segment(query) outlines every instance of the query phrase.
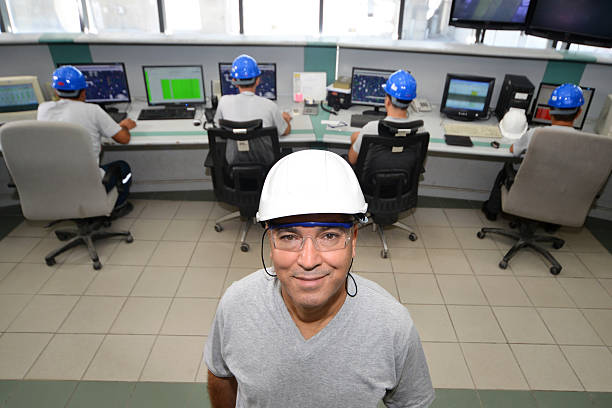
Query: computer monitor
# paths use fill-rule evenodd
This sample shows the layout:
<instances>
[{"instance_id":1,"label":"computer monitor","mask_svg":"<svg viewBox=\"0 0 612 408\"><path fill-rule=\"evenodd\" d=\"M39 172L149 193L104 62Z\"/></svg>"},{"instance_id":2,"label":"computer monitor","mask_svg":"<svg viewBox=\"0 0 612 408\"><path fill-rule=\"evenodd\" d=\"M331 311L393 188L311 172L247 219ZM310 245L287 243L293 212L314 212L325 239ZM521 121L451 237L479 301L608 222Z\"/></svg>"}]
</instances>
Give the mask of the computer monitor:
<instances>
[{"instance_id":1,"label":"computer monitor","mask_svg":"<svg viewBox=\"0 0 612 408\"><path fill-rule=\"evenodd\" d=\"M44 100L38 81L37 77L33 76L14 76L12 77L0 77L0 123L13 120L26 119L35 119L37 108Z\"/></svg>"},{"instance_id":2,"label":"computer monitor","mask_svg":"<svg viewBox=\"0 0 612 408\"><path fill-rule=\"evenodd\" d=\"M80 70L86 78L87 85L86 94L86 102L95 103L102 105L116 103L122 103L131 101L125 68L124 64L119 62L113 63L85 63L69 64ZM65 64L58 64L60 66Z\"/></svg>"},{"instance_id":3,"label":"computer monitor","mask_svg":"<svg viewBox=\"0 0 612 408\"><path fill-rule=\"evenodd\" d=\"M190 66L185 65L183 66L143 66L143 71L148 104L153 106L156 105L188 105L205 104L205 99L204 80L202 67L198 65Z\"/></svg>"},{"instance_id":4,"label":"computer monitor","mask_svg":"<svg viewBox=\"0 0 612 408\"><path fill-rule=\"evenodd\" d=\"M277 100L276 69L276 63L257 63L258 66L261 72L260 83L257 87L255 93L260 96L273 100ZM219 64L219 73L221 89L221 95L227 95L238 94L239 92L238 88L233 83L230 75L231 71L232 63L223 62Z\"/></svg>"},{"instance_id":5,"label":"computer monitor","mask_svg":"<svg viewBox=\"0 0 612 408\"><path fill-rule=\"evenodd\" d=\"M526 20L531 0L453 0L450 15L449 25L468 28L472 28L520 30L525 28L526 24Z\"/></svg>"},{"instance_id":6,"label":"computer monitor","mask_svg":"<svg viewBox=\"0 0 612 408\"><path fill-rule=\"evenodd\" d=\"M550 109L548 102L553 91L553 90L561 84L543 83L540 84L536 98L530 115L531 123L550 125L551 123ZM582 107L582 111L574 121L573 126L574 128L579 130L583 128L586 117L596 88L585 87L581 87L585 101Z\"/></svg>"},{"instance_id":7,"label":"computer monitor","mask_svg":"<svg viewBox=\"0 0 612 408\"><path fill-rule=\"evenodd\" d=\"M489 107L495 83L495 78L455 74L447 74L444 91L440 108L440 112L445 113L448 117L459 120L473 120L487 118L489 114Z\"/></svg>"},{"instance_id":8,"label":"computer monitor","mask_svg":"<svg viewBox=\"0 0 612 408\"><path fill-rule=\"evenodd\" d=\"M357 105L374 106L374 110L362 112L366 114L384 115L386 113L379 108L384 107L384 103L386 94L382 86L394 71L381 69L374 69L353 67L352 71L351 88L351 103Z\"/></svg>"}]
</instances>

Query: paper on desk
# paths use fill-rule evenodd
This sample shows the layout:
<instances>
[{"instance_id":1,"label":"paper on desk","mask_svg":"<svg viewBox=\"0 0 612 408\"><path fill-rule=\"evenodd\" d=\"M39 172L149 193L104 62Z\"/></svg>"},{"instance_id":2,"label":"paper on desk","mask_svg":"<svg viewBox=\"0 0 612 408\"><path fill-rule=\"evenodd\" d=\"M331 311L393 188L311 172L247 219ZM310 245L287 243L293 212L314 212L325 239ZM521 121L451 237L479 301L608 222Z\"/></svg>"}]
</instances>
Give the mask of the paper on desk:
<instances>
[{"instance_id":1,"label":"paper on desk","mask_svg":"<svg viewBox=\"0 0 612 408\"><path fill-rule=\"evenodd\" d=\"M294 72L293 77L293 94L300 93L302 94L304 98L311 98L317 101L325 100L326 96L326 72Z\"/></svg>"}]
</instances>

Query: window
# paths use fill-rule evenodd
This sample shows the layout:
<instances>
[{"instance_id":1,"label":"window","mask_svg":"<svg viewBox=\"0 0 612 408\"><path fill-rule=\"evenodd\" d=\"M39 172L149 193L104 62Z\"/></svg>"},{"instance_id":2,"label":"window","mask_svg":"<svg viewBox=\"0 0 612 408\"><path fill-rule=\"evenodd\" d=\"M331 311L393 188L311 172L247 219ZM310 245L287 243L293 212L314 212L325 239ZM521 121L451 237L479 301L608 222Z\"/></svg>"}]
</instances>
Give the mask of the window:
<instances>
[{"instance_id":1,"label":"window","mask_svg":"<svg viewBox=\"0 0 612 408\"><path fill-rule=\"evenodd\" d=\"M86 0L88 14L90 31L95 33L98 32L122 32L137 31L153 33L159 31L159 21L156 0Z\"/></svg>"},{"instance_id":2,"label":"window","mask_svg":"<svg viewBox=\"0 0 612 408\"><path fill-rule=\"evenodd\" d=\"M214 34L239 34L238 0L166 0L164 3L166 22L166 33L195 32Z\"/></svg>"},{"instance_id":3,"label":"window","mask_svg":"<svg viewBox=\"0 0 612 408\"><path fill-rule=\"evenodd\" d=\"M318 35L319 31L319 0L243 0L244 35Z\"/></svg>"},{"instance_id":4,"label":"window","mask_svg":"<svg viewBox=\"0 0 612 408\"><path fill-rule=\"evenodd\" d=\"M571 51L584 52L602 54L610 56L612 56L612 48L597 47L579 44L571 44L569 50Z\"/></svg>"},{"instance_id":5,"label":"window","mask_svg":"<svg viewBox=\"0 0 612 408\"><path fill-rule=\"evenodd\" d=\"M397 39L400 0L325 0L323 3L323 27L322 34L327 35L359 35L380 37Z\"/></svg>"},{"instance_id":6,"label":"window","mask_svg":"<svg viewBox=\"0 0 612 408\"><path fill-rule=\"evenodd\" d=\"M12 31L16 33L35 32L81 32L79 16L79 9L77 0L6 0L7 8Z\"/></svg>"},{"instance_id":7,"label":"window","mask_svg":"<svg viewBox=\"0 0 612 408\"><path fill-rule=\"evenodd\" d=\"M520 31L510 30L487 30L485 34L484 44L497 46L508 47L534 48L543 49L548 46L548 39L527 35Z\"/></svg>"}]
</instances>

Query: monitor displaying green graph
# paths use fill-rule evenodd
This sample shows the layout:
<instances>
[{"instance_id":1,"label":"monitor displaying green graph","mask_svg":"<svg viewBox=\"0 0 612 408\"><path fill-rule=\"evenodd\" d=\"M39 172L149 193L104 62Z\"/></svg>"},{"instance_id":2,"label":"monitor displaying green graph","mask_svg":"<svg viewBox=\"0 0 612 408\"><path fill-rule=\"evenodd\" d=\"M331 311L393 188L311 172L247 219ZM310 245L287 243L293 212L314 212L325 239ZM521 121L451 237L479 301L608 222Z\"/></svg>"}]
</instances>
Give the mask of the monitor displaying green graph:
<instances>
[{"instance_id":1,"label":"monitor displaying green graph","mask_svg":"<svg viewBox=\"0 0 612 408\"><path fill-rule=\"evenodd\" d=\"M203 72L201 66L144 66L143 69L147 97L149 105L168 105L201 104L205 103L205 98Z\"/></svg>"}]
</instances>

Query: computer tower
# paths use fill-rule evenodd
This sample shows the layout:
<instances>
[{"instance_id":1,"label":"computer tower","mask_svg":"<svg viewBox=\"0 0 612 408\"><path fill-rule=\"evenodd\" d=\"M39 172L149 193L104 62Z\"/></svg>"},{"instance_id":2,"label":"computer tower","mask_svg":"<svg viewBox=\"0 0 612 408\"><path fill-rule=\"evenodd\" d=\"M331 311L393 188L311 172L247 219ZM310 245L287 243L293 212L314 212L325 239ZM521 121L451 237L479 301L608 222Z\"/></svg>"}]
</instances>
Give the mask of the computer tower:
<instances>
[{"instance_id":1,"label":"computer tower","mask_svg":"<svg viewBox=\"0 0 612 408\"><path fill-rule=\"evenodd\" d=\"M516 75L506 74L503 83L495 111L498 120L501 120L507 111L512 107L523 109L528 112L534 91L534 86L527 77L520 75Z\"/></svg>"}]
</instances>

